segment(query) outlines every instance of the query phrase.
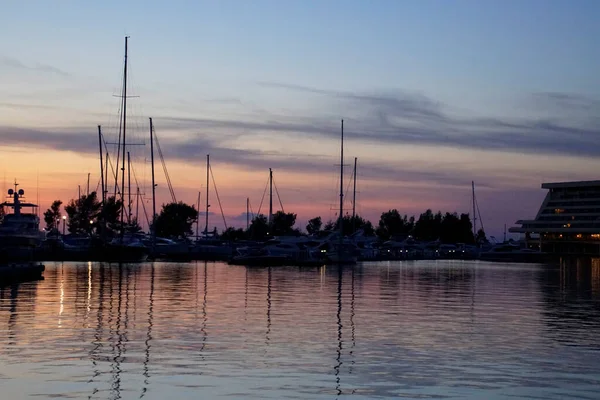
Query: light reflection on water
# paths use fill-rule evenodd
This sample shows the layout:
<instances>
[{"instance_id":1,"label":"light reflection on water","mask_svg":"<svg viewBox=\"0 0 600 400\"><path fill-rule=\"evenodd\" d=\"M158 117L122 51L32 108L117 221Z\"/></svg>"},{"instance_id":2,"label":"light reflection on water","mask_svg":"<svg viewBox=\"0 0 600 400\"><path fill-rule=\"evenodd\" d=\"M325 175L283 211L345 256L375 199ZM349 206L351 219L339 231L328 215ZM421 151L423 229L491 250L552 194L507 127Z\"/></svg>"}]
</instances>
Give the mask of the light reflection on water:
<instances>
[{"instance_id":1,"label":"light reflection on water","mask_svg":"<svg viewBox=\"0 0 600 400\"><path fill-rule=\"evenodd\" d=\"M5 398L52 397L106 399L147 399L217 397L240 398L318 398L349 397L513 399L518 398L596 398L600 380L600 262L558 268L459 261L433 262L422 261L368 264L342 268L247 268L215 263L153 263L121 266L95 263L48 263L44 280L0 289L0 387Z\"/></svg>"}]
</instances>

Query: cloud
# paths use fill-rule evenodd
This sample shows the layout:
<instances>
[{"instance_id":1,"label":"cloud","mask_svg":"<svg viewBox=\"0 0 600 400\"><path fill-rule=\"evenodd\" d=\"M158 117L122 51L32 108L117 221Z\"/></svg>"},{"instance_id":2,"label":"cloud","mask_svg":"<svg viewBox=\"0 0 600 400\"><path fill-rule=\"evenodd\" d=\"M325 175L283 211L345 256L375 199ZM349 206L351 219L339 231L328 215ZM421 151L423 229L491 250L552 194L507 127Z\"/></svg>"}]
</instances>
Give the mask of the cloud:
<instances>
[{"instance_id":1,"label":"cloud","mask_svg":"<svg viewBox=\"0 0 600 400\"><path fill-rule=\"evenodd\" d=\"M539 92L533 94L534 101L538 101L542 103L543 106L550 107L558 107L564 109L564 107L575 108L587 110L596 109L600 106L600 100L593 99L589 97L573 93L549 92Z\"/></svg>"},{"instance_id":2,"label":"cloud","mask_svg":"<svg viewBox=\"0 0 600 400\"><path fill-rule=\"evenodd\" d=\"M324 90L301 86L277 83L261 82L260 86L294 91L323 96L339 101L338 108L347 112L350 106L351 112L347 127L348 137L364 141L395 144L413 144L525 153L561 154L594 157L600 155L600 143L596 139L600 131L593 114L572 118L569 114L561 118L559 113L553 118L508 119L454 117L450 107L420 94L396 90L386 92L360 93ZM534 99L543 99L547 109L565 104L591 110L597 109L598 101L580 95L560 93L539 93L534 95ZM306 118L305 126L294 124L290 126L280 122L278 128L311 133L317 131L324 135L340 134L328 126L318 130L310 118Z\"/></svg>"},{"instance_id":3,"label":"cloud","mask_svg":"<svg viewBox=\"0 0 600 400\"><path fill-rule=\"evenodd\" d=\"M61 76L66 77L72 76L67 72L53 66L41 63L36 63L28 65L14 58L6 56L0 56L0 66L9 67L7 68L25 70L37 72L43 72Z\"/></svg>"},{"instance_id":4,"label":"cloud","mask_svg":"<svg viewBox=\"0 0 600 400\"><path fill-rule=\"evenodd\" d=\"M197 163L199 155L210 154L213 162L231 165L247 171L267 171L272 167L276 176L283 172L311 175L328 174L335 173L335 156L306 156L282 152L234 148L222 142L221 138L197 134L195 137L175 138L167 141L161 140L163 151L168 164L171 160L186 163ZM457 174L455 170L427 161L419 162L398 160L394 162L385 161L361 163L359 157L359 182L367 182L371 187L375 188L384 182L386 186L404 186L434 184L438 187L468 187L472 179L484 182L489 180L475 170L467 176ZM82 128L71 128L67 129L51 128L47 130L0 126L0 135L5 146L24 146L74 152L78 154L89 154L96 157L98 149L97 137L94 129ZM482 188L494 188L494 183L481 183Z\"/></svg>"}]
</instances>

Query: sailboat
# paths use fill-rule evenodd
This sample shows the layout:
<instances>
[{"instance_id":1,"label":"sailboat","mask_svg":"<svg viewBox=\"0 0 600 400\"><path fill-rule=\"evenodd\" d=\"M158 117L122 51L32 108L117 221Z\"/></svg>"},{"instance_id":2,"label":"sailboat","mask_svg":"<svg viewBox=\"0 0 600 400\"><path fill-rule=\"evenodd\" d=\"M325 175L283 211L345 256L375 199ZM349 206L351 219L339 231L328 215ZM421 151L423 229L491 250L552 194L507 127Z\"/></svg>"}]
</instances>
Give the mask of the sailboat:
<instances>
[{"instance_id":1,"label":"sailboat","mask_svg":"<svg viewBox=\"0 0 600 400\"><path fill-rule=\"evenodd\" d=\"M126 147L127 109L127 72L128 50L128 41L129 37L125 37L125 46L124 67L123 86L121 98L121 115L120 126L122 130L119 138L123 141L118 143L122 165L121 166L121 183L119 187L118 182L118 176L115 176L115 193L117 188L120 189L121 202L120 219L120 234L99 248L94 249L96 253L94 257L105 261L128 262L144 261L148 256L148 248L136 237L132 235L125 235L126 226L124 221L125 201L125 176L126 172L125 163L125 158L127 154ZM127 167L127 171L131 170Z\"/></svg>"},{"instance_id":2,"label":"sailboat","mask_svg":"<svg viewBox=\"0 0 600 400\"><path fill-rule=\"evenodd\" d=\"M327 254L327 262L334 264L347 264L349 265L357 263L356 251L356 247L353 242L344 237L343 224L343 190L344 184L343 180L344 174L344 125L342 119L341 124L341 140L340 163L340 183L338 219L338 234L337 241L334 237L330 243L331 247Z\"/></svg>"},{"instance_id":3,"label":"sailboat","mask_svg":"<svg viewBox=\"0 0 600 400\"><path fill-rule=\"evenodd\" d=\"M195 242L190 248L190 254L191 258L197 260L224 261L229 259L233 253L233 248L230 244L222 242L218 237L216 232L216 228L211 232L208 231L209 221L209 199L210 177L211 170L210 163L210 155L207 153L206 160L206 192L205 227L203 233L203 237L197 237Z\"/></svg>"}]
</instances>

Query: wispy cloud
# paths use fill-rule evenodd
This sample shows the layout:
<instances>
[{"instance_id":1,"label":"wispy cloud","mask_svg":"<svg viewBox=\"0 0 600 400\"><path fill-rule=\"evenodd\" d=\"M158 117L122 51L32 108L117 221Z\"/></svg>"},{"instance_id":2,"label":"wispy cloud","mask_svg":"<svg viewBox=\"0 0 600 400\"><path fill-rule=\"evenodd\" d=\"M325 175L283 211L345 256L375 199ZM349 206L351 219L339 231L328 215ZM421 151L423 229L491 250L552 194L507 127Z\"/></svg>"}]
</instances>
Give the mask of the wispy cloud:
<instances>
[{"instance_id":1,"label":"wispy cloud","mask_svg":"<svg viewBox=\"0 0 600 400\"><path fill-rule=\"evenodd\" d=\"M590 113L574 117L569 113L553 113L553 118L530 118L512 119L456 117L452 115L452 108L420 94L400 91L370 94L336 91L328 91L290 85L261 83L262 86L278 88L328 96L333 99L341 100L341 106L352 106L351 119L349 126L349 135L362 140L387 143L404 143L525 153L563 154L594 157L600 155L600 143L595 139L600 132L595 114ZM545 100L545 107L554 111L556 106L564 108L565 104L580 110L596 110L600 101L575 94L547 93L538 93L533 97ZM322 133L331 133L329 129Z\"/></svg>"},{"instance_id":2,"label":"wispy cloud","mask_svg":"<svg viewBox=\"0 0 600 400\"><path fill-rule=\"evenodd\" d=\"M220 140L220 138L198 135L194 137L177 138L167 141L161 141L164 154L168 162L198 163L199 157L209 153L216 162L234 166L247 171L267 171L269 167L278 171L312 175L332 173L335 160L329 156L307 156L277 151L264 151L255 149L233 148ZM471 180L484 175L474 171L468 177L457 174L455 170L428 160L420 162L396 160L397 161L371 161L359 164L360 179L376 184L380 182L393 182L399 185L409 185L414 182L425 182L443 187L455 186L460 187L468 186ZM88 154L95 156L98 150L97 135L92 129L74 128L65 129L51 128L47 130L0 126L0 135L3 139L3 145L19 147L23 146L74 152L78 154ZM493 188L494 183L484 185Z\"/></svg>"},{"instance_id":3,"label":"wispy cloud","mask_svg":"<svg viewBox=\"0 0 600 400\"><path fill-rule=\"evenodd\" d=\"M68 77L72 75L65 71L53 66L41 63L26 64L17 59L8 56L0 55L0 66L9 68L14 69L26 70L31 71L42 72Z\"/></svg>"}]
</instances>

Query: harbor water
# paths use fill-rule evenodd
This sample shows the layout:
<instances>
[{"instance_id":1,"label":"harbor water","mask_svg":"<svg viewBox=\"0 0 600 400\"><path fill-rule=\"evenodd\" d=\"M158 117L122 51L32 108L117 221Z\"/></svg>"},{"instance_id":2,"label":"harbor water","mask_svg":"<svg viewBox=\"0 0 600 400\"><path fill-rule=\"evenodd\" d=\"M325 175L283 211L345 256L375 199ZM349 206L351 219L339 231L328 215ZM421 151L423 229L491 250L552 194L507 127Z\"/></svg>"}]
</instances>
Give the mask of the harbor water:
<instances>
[{"instance_id":1,"label":"harbor water","mask_svg":"<svg viewBox=\"0 0 600 400\"><path fill-rule=\"evenodd\" d=\"M600 399L600 263L595 261L567 266L521 265L456 260L371 263L340 268L331 266L315 268L230 266L223 263L147 263L123 265L95 263L46 263L45 279L0 288L0 390L4 399L70 398L79 399L195 399L199 398L256 399L406 398L465 399Z\"/></svg>"}]
</instances>

